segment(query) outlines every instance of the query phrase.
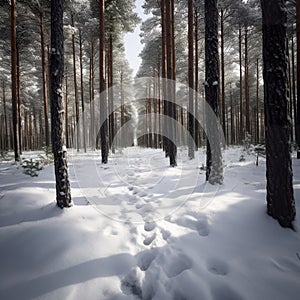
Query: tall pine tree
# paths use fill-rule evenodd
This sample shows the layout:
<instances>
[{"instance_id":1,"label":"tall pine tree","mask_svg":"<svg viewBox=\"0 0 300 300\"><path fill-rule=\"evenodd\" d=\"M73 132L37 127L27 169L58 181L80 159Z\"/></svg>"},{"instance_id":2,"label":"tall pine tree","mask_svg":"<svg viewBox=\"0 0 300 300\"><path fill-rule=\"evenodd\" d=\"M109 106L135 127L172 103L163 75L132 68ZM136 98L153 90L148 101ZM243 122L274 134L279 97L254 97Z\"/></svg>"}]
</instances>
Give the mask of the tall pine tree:
<instances>
[{"instance_id":1,"label":"tall pine tree","mask_svg":"<svg viewBox=\"0 0 300 300\"><path fill-rule=\"evenodd\" d=\"M291 126L288 113L287 67L286 50L286 29L287 23L286 4L286 0L275 0L271 2L267 0L261 0L263 20L263 59L264 65L263 72L264 82L265 116L266 151L267 151L266 159L267 195L267 211L269 215L276 219L284 227L292 227L292 222L295 216L295 206L292 181L292 167L290 151L290 142Z\"/></svg>"},{"instance_id":2,"label":"tall pine tree","mask_svg":"<svg viewBox=\"0 0 300 300\"><path fill-rule=\"evenodd\" d=\"M71 198L66 155L66 148L64 145L63 132L64 118L64 110L62 94L62 90L64 66L64 47L63 24L63 0L52 0L51 3L51 122L52 144L54 156L54 160L56 183L56 195L57 205L61 208L71 206Z\"/></svg>"}]
</instances>

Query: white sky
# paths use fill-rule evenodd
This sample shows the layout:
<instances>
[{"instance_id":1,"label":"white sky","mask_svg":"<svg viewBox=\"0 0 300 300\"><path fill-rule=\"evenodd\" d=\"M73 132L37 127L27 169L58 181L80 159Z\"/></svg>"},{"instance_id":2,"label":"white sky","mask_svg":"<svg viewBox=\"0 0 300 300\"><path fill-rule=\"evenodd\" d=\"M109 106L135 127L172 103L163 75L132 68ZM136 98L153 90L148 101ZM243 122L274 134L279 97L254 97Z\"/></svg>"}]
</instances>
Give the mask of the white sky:
<instances>
[{"instance_id":1,"label":"white sky","mask_svg":"<svg viewBox=\"0 0 300 300\"><path fill-rule=\"evenodd\" d=\"M141 43L140 44L140 40L139 33L140 35L140 30L139 26L138 26L133 33L129 33L125 35L124 41L125 45L125 50L126 56L131 68L133 69L133 76L135 76L138 70L141 60L139 57L139 53L140 53L143 47ZM146 17L146 15L144 15L142 6L144 1L142 0L136 0L136 7L135 12L137 12L140 17L144 20Z\"/></svg>"}]
</instances>

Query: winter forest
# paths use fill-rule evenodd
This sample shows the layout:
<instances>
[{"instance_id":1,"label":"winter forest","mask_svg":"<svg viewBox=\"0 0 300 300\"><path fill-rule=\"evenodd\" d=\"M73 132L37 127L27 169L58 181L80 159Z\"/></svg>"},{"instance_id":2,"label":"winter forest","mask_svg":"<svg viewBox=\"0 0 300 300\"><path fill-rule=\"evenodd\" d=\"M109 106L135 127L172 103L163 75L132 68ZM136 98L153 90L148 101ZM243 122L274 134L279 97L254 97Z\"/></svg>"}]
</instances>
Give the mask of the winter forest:
<instances>
[{"instance_id":1,"label":"winter forest","mask_svg":"<svg viewBox=\"0 0 300 300\"><path fill-rule=\"evenodd\" d=\"M13 299L188 300L250 300L254 299L299 300L300 285L300 173L300 1L295 0L48 0L0 0L0 300Z\"/></svg>"}]
</instances>

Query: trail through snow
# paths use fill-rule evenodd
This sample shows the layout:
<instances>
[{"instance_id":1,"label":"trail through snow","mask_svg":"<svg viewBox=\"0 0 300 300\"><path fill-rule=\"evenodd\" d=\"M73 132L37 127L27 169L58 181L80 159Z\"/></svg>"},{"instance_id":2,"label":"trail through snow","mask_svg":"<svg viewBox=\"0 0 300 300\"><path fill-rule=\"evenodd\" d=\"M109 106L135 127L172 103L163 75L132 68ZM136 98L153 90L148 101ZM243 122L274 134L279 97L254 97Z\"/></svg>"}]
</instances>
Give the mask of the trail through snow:
<instances>
[{"instance_id":1,"label":"trail through snow","mask_svg":"<svg viewBox=\"0 0 300 300\"><path fill-rule=\"evenodd\" d=\"M245 162L239 162L240 148L226 149L226 169L224 186L214 187L204 184L204 171L200 168L205 158L203 148L197 152L197 159L190 161L187 157L185 148L178 151L178 168L170 168L162 151L132 147L119 152L112 156L107 165L101 165L98 152L81 153L69 152L70 177L74 207L60 211L55 205L53 166L46 167L36 179L23 174L21 168L7 164L0 164L0 299L102 299L106 300L137 299L169 300L280 299L298 299L300 288L300 234L281 227L265 213L265 163L262 158L256 168L255 157L248 155ZM300 162L293 159L295 196L298 212L300 192ZM299 218L294 224L299 228Z\"/></svg>"}]
</instances>

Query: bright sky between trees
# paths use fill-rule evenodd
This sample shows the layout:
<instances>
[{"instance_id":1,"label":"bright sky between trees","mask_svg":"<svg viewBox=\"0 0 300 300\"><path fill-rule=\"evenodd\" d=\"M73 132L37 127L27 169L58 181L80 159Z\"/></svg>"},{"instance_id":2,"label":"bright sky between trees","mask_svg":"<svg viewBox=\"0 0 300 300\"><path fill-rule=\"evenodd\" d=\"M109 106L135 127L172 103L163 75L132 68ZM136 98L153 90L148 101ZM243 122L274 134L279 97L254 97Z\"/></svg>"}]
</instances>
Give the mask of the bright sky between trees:
<instances>
[{"instance_id":1,"label":"bright sky between trees","mask_svg":"<svg viewBox=\"0 0 300 300\"><path fill-rule=\"evenodd\" d=\"M133 75L135 76L139 68L141 61L139 55L143 47L140 41L140 26L138 26L133 33L128 33L126 34L124 39L125 45L125 50L126 56L130 66L133 70ZM142 0L136 0L136 8L135 10L142 19L143 20L147 19L145 14L144 14L142 6L144 1Z\"/></svg>"}]
</instances>

